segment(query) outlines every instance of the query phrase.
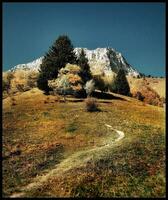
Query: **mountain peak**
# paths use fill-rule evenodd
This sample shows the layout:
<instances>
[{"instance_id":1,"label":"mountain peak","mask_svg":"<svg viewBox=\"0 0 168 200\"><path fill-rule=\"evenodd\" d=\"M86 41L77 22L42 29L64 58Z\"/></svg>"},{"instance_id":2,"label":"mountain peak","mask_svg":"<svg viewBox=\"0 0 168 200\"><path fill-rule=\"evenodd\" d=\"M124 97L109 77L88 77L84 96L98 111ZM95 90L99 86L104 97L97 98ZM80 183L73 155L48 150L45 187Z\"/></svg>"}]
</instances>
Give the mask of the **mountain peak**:
<instances>
[{"instance_id":1,"label":"mountain peak","mask_svg":"<svg viewBox=\"0 0 168 200\"><path fill-rule=\"evenodd\" d=\"M82 49L83 49L88 59L89 64L91 68L92 73L98 73L103 72L108 75L109 74L113 73L111 72L116 72L120 69L123 69L126 73L127 74L131 76L138 76L139 74L139 72L132 67L126 60L122 55L122 54L109 47L103 48L98 47L98 48L91 50L84 48L78 47L74 49L74 51L77 57L78 57ZM15 66L8 71L15 71L20 69L24 70L28 70L37 71L40 69L40 64L42 63L42 59L44 58L43 56L33 61L26 64L20 64Z\"/></svg>"}]
</instances>

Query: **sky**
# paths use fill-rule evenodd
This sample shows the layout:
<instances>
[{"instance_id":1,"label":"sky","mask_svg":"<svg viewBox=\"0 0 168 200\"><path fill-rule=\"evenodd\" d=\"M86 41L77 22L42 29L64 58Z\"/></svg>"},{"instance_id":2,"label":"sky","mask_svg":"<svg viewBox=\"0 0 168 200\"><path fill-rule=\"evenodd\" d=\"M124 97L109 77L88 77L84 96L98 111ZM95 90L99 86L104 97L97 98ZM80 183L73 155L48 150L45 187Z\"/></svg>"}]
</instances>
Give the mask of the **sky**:
<instances>
[{"instance_id":1,"label":"sky","mask_svg":"<svg viewBox=\"0 0 168 200\"><path fill-rule=\"evenodd\" d=\"M49 48L58 37L60 35L67 34L71 40L74 47L81 47L91 49L107 47L111 47L122 54L126 58L127 62L140 72L156 76L165 76L165 25L165 17L166 13L165 8L165 3L3 3L3 72L18 64L30 62L44 55L49 49Z\"/></svg>"}]
</instances>

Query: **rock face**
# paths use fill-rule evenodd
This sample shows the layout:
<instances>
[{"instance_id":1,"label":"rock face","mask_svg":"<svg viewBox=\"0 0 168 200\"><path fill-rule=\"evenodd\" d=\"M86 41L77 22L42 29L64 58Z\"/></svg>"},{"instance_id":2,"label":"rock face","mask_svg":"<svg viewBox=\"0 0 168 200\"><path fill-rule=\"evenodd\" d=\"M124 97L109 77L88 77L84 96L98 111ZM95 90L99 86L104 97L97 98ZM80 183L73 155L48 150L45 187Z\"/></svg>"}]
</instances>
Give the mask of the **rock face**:
<instances>
[{"instance_id":1,"label":"rock face","mask_svg":"<svg viewBox=\"0 0 168 200\"><path fill-rule=\"evenodd\" d=\"M33 61L26 64L20 64L15 66L9 70L9 71L13 72L21 69L27 71L25 70L29 70L33 71L38 72L39 68L40 70L40 65L42 62L43 57L41 57Z\"/></svg>"},{"instance_id":2,"label":"rock face","mask_svg":"<svg viewBox=\"0 0 168 200\"><path fill-rule=\"evenodd\" d=\"M117 71L122 68L126 73L128 75L134 76L138 76L139 74L139 72L137 70L133 69L131 65L128 64L126 60L121 54L122 53L116 52L114 49L110 48L98 48L94 50L89 50L86 48L84 48L84 51L88 59L91 70L93 74L100 73L106 73L104 74L109 75L113 72L117 72ZM74 50L78 58L82 48L75 48Z\"/></svg>"},{"instance_id":3,"label":"rock face","mask_svg":"<svg viewBox=\"0 0 168 200\"><path fill-rule=\"evenodd\" d=\"M104 74L109 75L110 75L117 71L117 70L121 68L124 69L127 74L128 75L135 76L135 77L139 75L139 72L132 67L120 53L111 48L98 48L94 50L88 50L87 48L83 48L87 58L88 58L88 61L91 68L91 72L94 74L106 73ZM32 62L25 64L20 64L12 68L10 71L15 71L20 69L36 71L38 72L40 65L42 62L43 57L40 57ZM82 48L75 48L74 51L78 58Z\"/></svg>"}]
</instances>

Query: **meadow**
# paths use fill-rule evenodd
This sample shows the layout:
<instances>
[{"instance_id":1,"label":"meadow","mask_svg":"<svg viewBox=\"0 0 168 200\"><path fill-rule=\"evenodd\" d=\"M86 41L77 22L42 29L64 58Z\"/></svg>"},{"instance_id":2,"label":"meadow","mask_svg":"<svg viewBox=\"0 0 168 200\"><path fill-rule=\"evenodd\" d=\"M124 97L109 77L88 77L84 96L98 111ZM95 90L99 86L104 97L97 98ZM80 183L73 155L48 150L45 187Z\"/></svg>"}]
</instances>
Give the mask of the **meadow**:
<instances>
[{"instance_id":1,"label":"meadow","mask_svg":"<svg viewBox=\"0 0 168 200\"><path fill-rule=\"evenodd\" d=\"M46 96L39 89L35 88L32 90L9 97L3 100L3 150L2 154L3 158L3 196L6 197L108 197L165 197L165 108L149 105L135 99L121 95L113 94L115 98L109 99L97 99L100 111L96 112L86 112L84 99L75 99L71 97L67 97L67 102L62 102L60 97L50 95ZM116 132L104 125L107 124L125 134L121 141L115 142L117 137Z\"/></svg>"}]
</instances>

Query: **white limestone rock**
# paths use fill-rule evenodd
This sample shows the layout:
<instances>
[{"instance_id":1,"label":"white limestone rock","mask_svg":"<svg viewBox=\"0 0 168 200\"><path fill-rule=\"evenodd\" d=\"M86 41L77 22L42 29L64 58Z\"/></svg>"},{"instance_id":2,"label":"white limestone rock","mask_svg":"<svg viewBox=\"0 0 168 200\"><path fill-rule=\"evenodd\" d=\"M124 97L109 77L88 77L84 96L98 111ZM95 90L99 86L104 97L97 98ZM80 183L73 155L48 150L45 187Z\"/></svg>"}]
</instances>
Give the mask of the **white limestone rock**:
<instances>
[{"instance_id":1,"label":"white limestone rock","mask_svg":"<svg viewBox=\"0 0 168 200\"><path fill-rule=\"evenodd\" d=\"M108 48L98 48L94 50L90 50L86 48L83 48L87 58L88 58L88 61L91 68L91 72L94 74L98 74L103 73L106 75L111 75L114 71L115 73L114 69L118 69L117 70L121 68L125 70L126 74L130 76L135 76L136 78L139 74L139 72L131 66L121 54L121 53L118 52L111 48L111 53L109 57L108 54ZM20 69L36 71L37 73L40 68L40 64L42 63L43 56L39 58L26 64L21 64L17 65L9 70L10 71L15 71ZM82 48L75 48L74 51L77 57L78 57L80 53Z\"/></svg>"}]
</instances>

